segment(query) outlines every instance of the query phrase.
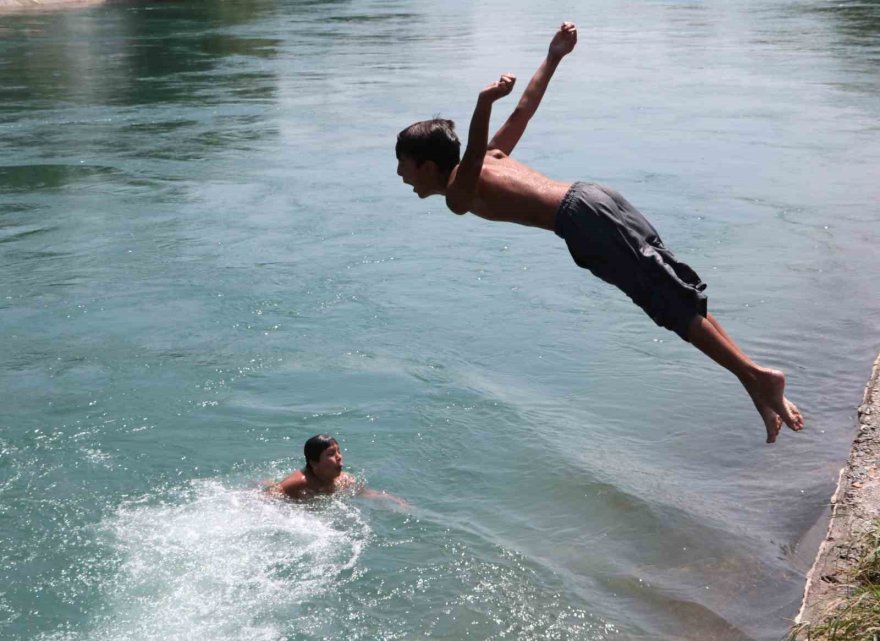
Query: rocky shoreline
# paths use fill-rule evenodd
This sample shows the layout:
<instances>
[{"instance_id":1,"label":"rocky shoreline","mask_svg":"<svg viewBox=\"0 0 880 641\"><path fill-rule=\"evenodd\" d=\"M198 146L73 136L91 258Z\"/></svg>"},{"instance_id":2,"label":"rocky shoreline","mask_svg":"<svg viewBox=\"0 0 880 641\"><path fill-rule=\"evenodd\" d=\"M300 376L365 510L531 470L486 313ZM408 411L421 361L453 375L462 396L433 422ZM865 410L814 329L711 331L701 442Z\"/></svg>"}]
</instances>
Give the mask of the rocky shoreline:
<instances>
[{"instance_id":1,"label":"rocky shoreline","mask_svg":"<svg viewBox=\"0 0 880 641\"><path fill-rule=\"evenodd\" d=\"M791 639L808 640L811 627L822 623L830 612L847 596L851 588L849 578L860 555L857 542L873 521L880 518L880 379L880 355L878 355L864 393L863 401L858 410L858 430L847 463L840 473L836 490L831 499L832 513L826 536L819 549L816 560L807 575L804 598L793 629Z\"/></svg>"}]
</instances>

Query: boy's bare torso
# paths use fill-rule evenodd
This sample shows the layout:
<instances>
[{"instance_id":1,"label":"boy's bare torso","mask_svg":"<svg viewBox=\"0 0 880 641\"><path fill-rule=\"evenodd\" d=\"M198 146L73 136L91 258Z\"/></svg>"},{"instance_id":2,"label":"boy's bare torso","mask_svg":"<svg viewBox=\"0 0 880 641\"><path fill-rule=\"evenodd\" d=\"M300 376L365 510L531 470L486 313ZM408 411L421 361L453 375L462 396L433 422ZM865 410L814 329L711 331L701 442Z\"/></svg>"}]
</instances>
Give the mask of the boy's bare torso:
<instances>
[{"instance_id":1,"label":"boy's bare torso","mask_svg":"<svg viewBox=\"0 0 880 641\"><path fill-rule=\"evenodd\" d=\"M494 149L486 153L480 173L476 193L471 202L470 212L489 220L510 222L537 227L553 231L555 227L555 215L571 183L554 180L513 159L500 150ZM454 169L449 180L454 181L456 173Z\"/></svg>"}]
</instances>

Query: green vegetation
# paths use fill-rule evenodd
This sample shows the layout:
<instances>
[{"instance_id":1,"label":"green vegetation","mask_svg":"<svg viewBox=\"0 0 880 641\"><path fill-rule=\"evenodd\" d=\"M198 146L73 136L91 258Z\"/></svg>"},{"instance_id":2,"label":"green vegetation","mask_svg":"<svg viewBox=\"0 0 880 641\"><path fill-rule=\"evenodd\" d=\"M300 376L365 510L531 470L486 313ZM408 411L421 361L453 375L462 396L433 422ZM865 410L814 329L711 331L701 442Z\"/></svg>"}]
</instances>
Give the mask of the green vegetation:
<instances>
[{"instance_id":1,"label":"green vegetation","mask_svg":"<svg viewBox=\"0 0 880 641\"><path fill-rule=\"evenodd\" d=\"M859 559L850 576L842 578L850 583L850 590L848 596L833 605L822 622L795 630L791 638L806 632L806 638L810 641L880 641L880 520L876 520L854 547Z\"/></svg>"}]
</instances>

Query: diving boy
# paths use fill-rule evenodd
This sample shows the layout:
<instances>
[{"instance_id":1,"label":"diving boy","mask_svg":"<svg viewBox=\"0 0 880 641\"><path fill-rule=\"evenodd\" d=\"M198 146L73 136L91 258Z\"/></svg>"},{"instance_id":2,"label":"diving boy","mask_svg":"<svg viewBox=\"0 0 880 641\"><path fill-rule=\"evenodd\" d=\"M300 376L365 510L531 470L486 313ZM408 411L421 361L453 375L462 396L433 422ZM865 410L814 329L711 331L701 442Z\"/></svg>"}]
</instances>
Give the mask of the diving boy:
<instances>
[{"instance_id":1,"label":"diving boy","mask_svg":"<svg viewBox=\"0 0 880 641\"><path fill-rule=\"evenodd\" d=\"M466 150L460 157L460 144L451 121L439 119L417 122L399 133L396 146L397 173L422 199L432 195L444 195L448 208L458 215L470 212L488 220L512 222L549 230L563 238L576 264L622 290L658 324L674 332L734 374L744 386L765 424L768 443L774 443L783 423L797 432L804 424L797 407L784 397L785 378L783 372L756 365L736 344L707 309L706 286L690 267L675 258L643 215L615 190L593 183L568 183L554 180L509 157L541 101L552 76L561 59L573 50L578 37L575 25L566 21L552 38L546 58L535 73L513 113L489 141L488 130L493 102L511 93L516 77L507 73L481 91L471 120Z\"/></svg>"}]
</instances>

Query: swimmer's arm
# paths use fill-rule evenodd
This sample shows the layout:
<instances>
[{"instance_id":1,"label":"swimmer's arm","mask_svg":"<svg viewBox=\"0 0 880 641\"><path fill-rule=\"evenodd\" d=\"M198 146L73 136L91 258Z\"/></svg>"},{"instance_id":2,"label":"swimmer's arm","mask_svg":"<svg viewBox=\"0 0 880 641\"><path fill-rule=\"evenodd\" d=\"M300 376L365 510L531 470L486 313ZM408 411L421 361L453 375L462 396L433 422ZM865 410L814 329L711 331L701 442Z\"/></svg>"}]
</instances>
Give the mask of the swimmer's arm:
<instances>
[{"instance_id":1,"label":"swimmer's arm","mask_svg":"<svg viewBox=\"0 0 880 641\"><path fill-rule=\"evenodd\" d=\"M552 40L546 57L533 76L513 112L492 138L488 146L489 149L498 149L509 156L523 134L528 124L541 102L550 80L563 57L572 51L577 41L576 26L570 22L564 22Z\"/></svg>"},{"instance_id":2,"label":"swimmer's arm","mask_svg":"<svg viewBox=\"0 0 880 641\"><path fill-rule=\"evenodd\" d=\"M467 147L460 162L455 169L452 180L448 187L446 201L448 208L459 215L469 211L476 192L487 148L489 120L491 115L492 103L500 98L509 94L515 82L515 76L504 74L499 80L489 85L481 91L470 124Z\"/></svg>"},{"instance_id":3,"label":"swimmer's arm","mask_svg":"<svg viewBox=\"0 0 880 641\"><path fill-rule=\"evenodd\" d=\"M364 485L360 484L357 491L357 495L373 500L387 500L396 503L399 507L407 509L411 506L403 499L385 491L379 491L368 488Z\"/></svg>"}]
</instances>

